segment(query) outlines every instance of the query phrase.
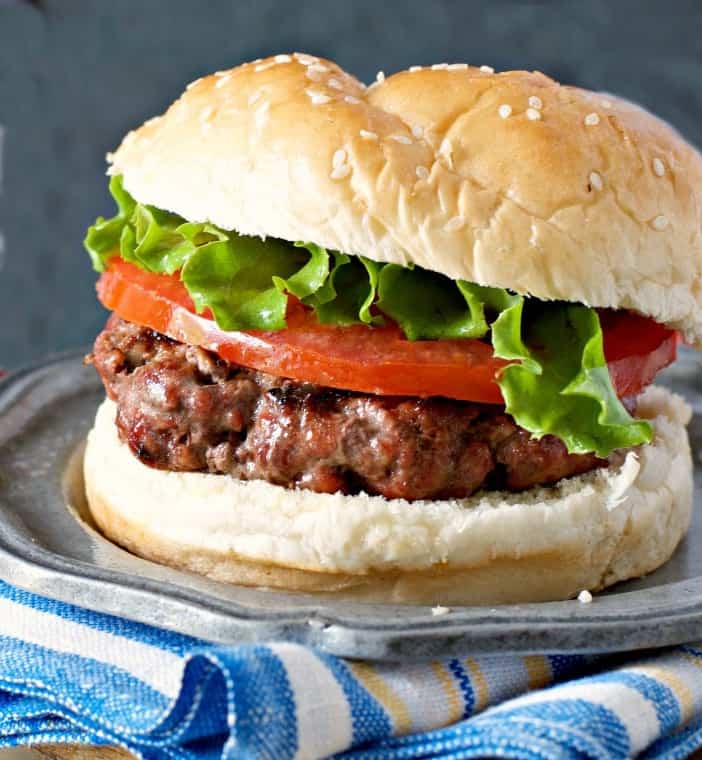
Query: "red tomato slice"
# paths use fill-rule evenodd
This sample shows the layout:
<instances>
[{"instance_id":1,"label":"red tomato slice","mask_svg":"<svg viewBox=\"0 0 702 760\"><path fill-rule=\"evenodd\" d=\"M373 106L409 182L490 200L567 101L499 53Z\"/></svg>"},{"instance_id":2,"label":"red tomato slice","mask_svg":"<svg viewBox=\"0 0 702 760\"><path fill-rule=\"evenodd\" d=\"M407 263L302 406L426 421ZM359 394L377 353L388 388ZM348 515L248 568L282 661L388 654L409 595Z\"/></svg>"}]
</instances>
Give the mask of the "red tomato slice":
<instances>
[{"instance_id":1,"label":"red tomato slice","mask_svg":"<svg viewBox=\"0 0 702 760\"><path fill-rule=\"evenodd\" d=\"M97 284L98 297L105 307L127 320L147 326L176 340L212 350L229 361L273 374L336 388L383 395L438 396L484 403L504 403L494 376L509 363L492 355L492 346L477 340L408 341L396 326L370 328L362 325L343 327L320 325L309 311L293 303L288 311L288 328L280 331L225 332L218 328L208 312L198 317L189 295L178 277L148 273L115 256ZM675 359L677 335L648 319L623 312L603 312L605 349L615 387L620 396L635 394L648 384L659 370Z\"/></svg>"},{"instance_id":2,"label":"red tomato slice","mask_svg":"<svg viewBox=\"0 0 702 760\"><path fill-rule=\"evenodd\" d=\"M636 395L652 382L659 371L673 362L676 357L679 334L648 318L623 311L601 310L599 316L603 332L605 353L612 382L620 397Z\"/></svg>"}]
</instances>

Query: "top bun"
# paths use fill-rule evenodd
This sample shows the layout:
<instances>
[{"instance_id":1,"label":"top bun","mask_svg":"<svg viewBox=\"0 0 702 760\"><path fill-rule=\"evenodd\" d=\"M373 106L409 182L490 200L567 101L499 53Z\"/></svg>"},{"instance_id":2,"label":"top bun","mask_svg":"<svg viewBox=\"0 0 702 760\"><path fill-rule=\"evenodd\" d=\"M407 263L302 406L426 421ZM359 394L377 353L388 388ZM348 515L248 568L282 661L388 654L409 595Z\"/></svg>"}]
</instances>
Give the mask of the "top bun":
<instances>
[{"instance_id":1,"label":"top bun","mask_svg":"<svg viewBox=\"0 0 702 760\"><path fill-rule=\"evenodd\" d=\"M308 241L382 262L412 263L446 275L539 297L638 311L683 332L688 341L702 348L702 158L671 126L622 99L558 84L542 74L517 71L498 73L461 64L412 68L366 86L331 62L301 53L257 61L195 81L167 112L129 133L112 157L110 173L123 175L125 187L137 200L174 212L191 221L207 221L242 233Z\"/></svg>"}]
</instances>

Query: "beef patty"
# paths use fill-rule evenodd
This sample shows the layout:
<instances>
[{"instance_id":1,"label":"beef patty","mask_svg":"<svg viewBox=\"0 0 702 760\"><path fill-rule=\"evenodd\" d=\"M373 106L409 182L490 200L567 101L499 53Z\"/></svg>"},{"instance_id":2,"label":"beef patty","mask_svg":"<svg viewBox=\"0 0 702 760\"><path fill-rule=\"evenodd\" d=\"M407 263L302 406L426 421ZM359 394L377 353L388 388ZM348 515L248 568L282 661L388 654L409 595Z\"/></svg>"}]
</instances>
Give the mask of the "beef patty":
<instances>
[{"instance_id":1,"label":"beef patty","mask_svg":"<svg viewBox=\"0 0 702 760\"><path fill-rule=\"evenodd\" d=\"M608 464L592 455L571 455L561 440L549 434L536 441L507 414L502 407L437 398L388 397L341 391L276 377L225 362L214 353L172 340L148 329L112 316L95 342L93 354L88 357L102 377L108 396L119 405L116 422L120 437L141 461L153 467L176 471L198 471L227 474L243 480L262 479L274 484L320 492L367 493L411 500L465 497L480 489L524 490Z\"/></svg>"}]
</instances>

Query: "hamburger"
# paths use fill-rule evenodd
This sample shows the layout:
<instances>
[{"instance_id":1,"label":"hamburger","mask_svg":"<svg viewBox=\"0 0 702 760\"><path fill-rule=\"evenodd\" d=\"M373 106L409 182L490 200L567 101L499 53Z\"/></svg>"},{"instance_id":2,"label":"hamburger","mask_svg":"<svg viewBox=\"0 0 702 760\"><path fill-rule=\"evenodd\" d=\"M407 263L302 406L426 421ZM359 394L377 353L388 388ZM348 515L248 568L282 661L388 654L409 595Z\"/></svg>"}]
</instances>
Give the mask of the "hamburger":
<instances>
[{"instance_id":1,"label":"hamburger","mask_svg":"<svg viewBox=\"0 0 702 760\"><path fill-rule=\"evenodd\" d=\"M331 61L303 54L283 54L195 80L168 110L129 134L108 161L117 214L91 226L84 243L99 274L97 297L112 313L89 358L101 376L107 393L88 438L83 468L91 514L106 537L143 557L230 583L344 595L367 600L458 605L564 599L650 572L669 558L688 528L692 503L692 467L686 428L691 411L682 399L652 381L674 359L679 340L702 346L702 159L669 125L620 98L561 85L542 74L445 64L411 68L366 86Z\"/></svg>"}]
</instances>

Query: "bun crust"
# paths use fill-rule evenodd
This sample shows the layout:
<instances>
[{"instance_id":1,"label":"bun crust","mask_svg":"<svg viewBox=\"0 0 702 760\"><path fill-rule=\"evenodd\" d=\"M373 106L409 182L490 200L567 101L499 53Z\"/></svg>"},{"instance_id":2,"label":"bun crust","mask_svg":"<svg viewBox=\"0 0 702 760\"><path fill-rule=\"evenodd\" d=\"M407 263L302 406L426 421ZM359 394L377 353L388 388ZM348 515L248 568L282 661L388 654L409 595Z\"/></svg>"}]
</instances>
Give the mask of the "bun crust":
<instances>
[{"instance_id":1,"label":"bun crust","mask_svg":"<svg viewBox=\"0 0 702 760\"><path fill-rule=\"evenodd\" d=\"M287 490L261 481L242 482L220 475L163 472L140 463L118 439L112 401L103 403L88 439L84 465L87 498L97 525L107 537L142 557L232 583L307 591L329 591L365 600L456 605L556 600L572 597L585 588L595 591L622 580L650 572L667 560L688 528L692 501L692 467L686 429L690 411L681 398L653 386L642 395L636 415L651 419L657 432L653 442L628 456L622 465L563 480L551 489L533 489L523 494L487 493L467 499L411 503L368 495L349 496Z\"/></svg>"},{"instance_id":2,"label":"bun crust","mask_svg":"<svg viewBox=\"0 0 702 760\"><path fill-rule=\"evenodd\" d=\"M539 73L516 71L495 74L459 64L401 72L367 88L332 62L298 54L276 56L198 80L162 115L128 134L111 160L110 172L124 175L125 188L140 201L173 211L192 221L207 221L242 233L307 241L385 262L412 263L450 276L535 296L638 311L683 332L688 340L702 348L702 157L669 126L638 107L615 97L564 86Z\"/></svg>"}]
</instances>

